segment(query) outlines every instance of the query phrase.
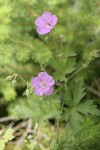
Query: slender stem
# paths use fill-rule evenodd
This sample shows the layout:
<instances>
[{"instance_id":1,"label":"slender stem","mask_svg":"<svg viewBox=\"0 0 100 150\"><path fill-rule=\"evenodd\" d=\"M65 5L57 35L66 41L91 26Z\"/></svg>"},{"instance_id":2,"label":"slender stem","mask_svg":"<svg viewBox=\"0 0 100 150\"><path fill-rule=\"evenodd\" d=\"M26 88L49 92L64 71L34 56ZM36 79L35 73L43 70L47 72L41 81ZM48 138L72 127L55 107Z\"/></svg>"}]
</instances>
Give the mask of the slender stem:
<instances>
[{"instance_id":1,"label":"slender stem","mask_svg":"<svg viewBox=\"0 0 100 150\"><path fill-rule=\"evenodd\" d=\"M77 70L77 71L67 78L67 81L73 77L79 72L83 69L87 67L91 61L90 56L87 61L86 61L84 65L83 63L83 66Z\"/></svg>"},{"instance_id":2,"label":"slender stem","mask_svg":"<svg viewBox=\"0 0 100 150\"><path fill-rule=\"evenodd\" d=\"M79 69L69 77L68 76L67 81L73 77L85 67L82 67Z\"/></svg>"},{"instance_id":3,"label":"slender stem","mask_svg":"<svg viewBox=\"0 0 100 150\"><path fill-rule=\"evenodd\" d=\"M60 51L62 51L63 43L62 39L61 41L61 47Z\"/></svg>"},{"instance_id":4,"label":"slender stem","mask_svg":"<svg viewBox=\"0 0 100 150\"><path fill-rule=\"evenodd\" d=\"M27 86L27 83L19 74L15 74L15 78L16 77L18 76Z\"/></svg>"},{"instance_id":5,"label":"slender stem","mask_svg":"<svg viewBox=\"0 0 100 150\"><path fill-rule=\"evenodd\" d=\"M57 146L58 144L57 150L59 150L59 131L60 119L58 119L57 122Z\"/></svg>"},{"instance_id":6,"label":"slender stem","mask_svg":"<svg viewBox=\"0 0 100 150\"><path fill-rule=\"evenodd\" d=\"M49 34L52 39L52 40L57 51L58 54L59 52L59 50L54 37L53 38L53 33L52 36Z\"/></svg>"},{"instance_id":7,"label":"slender stem","mask_svg":"<svg viewBox=\"0 0 100 150\"><path fill-rule=\"evenodd\" d=\"M58 119L57 120L57 146L58 144L57 150L59 150L59 129L61 117ZM62 101L61 112L63 109L64 105L64 101Z\"/></svg>"}]
</instances>

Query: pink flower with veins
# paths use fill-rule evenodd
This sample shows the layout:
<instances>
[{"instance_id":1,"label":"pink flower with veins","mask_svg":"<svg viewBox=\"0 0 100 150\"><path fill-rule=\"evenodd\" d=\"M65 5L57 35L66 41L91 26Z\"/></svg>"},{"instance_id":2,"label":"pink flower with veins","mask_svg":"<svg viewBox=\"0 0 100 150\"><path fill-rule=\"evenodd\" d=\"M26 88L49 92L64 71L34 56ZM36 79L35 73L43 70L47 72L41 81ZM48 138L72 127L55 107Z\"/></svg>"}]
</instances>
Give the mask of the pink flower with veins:
<instances>
[{"instance_id":1,"label":"pink flower with veins","mask_svg":"<svg viewBox=\"0 0 100 150\"><path fill-rule=\"evenodd\" d=\"M52 76L49 76L46 72L42 72L38 74L38 77L34 77L32 80L32 86L33 84L35 94L37 94L39 96L47 95L47 96L52 94L54 89L53 88L53 84L54 86L55 82Z\"/></svg>"},{"instance_id":2,"label":"pink flower with veins","mask_svg":"<svg viewBox=\"0 0 100 150\"><path fill-rule=\"evenodd\" d=\"M51 13L47 11L48 12L44 12L43 15L38 17L35 21L35 23L37 27L37 32L40 34L45 34L51 31L51 30L55 25L56 24L58 19L57 18L56 16L51 14Z\"/></svg>"}]
</instances>

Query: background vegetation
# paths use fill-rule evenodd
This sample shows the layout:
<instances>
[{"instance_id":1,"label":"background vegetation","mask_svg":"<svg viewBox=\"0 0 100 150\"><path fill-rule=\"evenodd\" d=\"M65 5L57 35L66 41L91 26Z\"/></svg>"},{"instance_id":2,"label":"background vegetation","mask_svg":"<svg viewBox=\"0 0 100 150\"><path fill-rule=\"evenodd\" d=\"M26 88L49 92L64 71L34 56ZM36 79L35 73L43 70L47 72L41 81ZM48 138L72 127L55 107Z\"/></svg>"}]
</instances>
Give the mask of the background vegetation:
<instances>
[{"instance_id":1,"label":"background vegetation","mask_svg":"<svg viewBox=\"0 0 100 150\"><path fill-rule=\"evenodd\" d=\"M53 76L57 82L55 89L57 92L59 84L63 85L65 74L69 74L74 70L75 62L75 55L76 57L76 71L85 63L89 56L91 51L100 49L100 0L27 0L0 0L0 118L1 138L5 131L9 126L13 126L15 138L4 148L7 150L12 150L17 148L17 150L49 150L51 144L51 150L56 150L57 148L55 140L51 141L56 135L56 125L55 116L59 118L60 111L58 111L60 105L57 101L58 97L55 94L44 99L49 103L43 103L35 94L28 98L29 91L25 88L31 90L31 84L26 85L18 76L12 82L5 80L7 76L13 75L14 73L22 76L26 82L30 82L33 76L37 76L37 74L45 68L49 74ZM68 82L68 85L76 97L72 99L77 99L79 103L84 96L83 102L85 107L81 106L80 109L85 108L79 114L74 112L71 119L69 119L68 112L72 106L70 100L71 102L70 94L59 94L60 99L65 98L65 108L68 107L67 111L63 110L64 113L59 130L60 133L59 138L59 149L62 150L95 150L100 150L100 119L99 115L93 116L100 113L94 110L96 105L99 110L100 106L100 58L98 57L91 62L88 67L82 70ZM57 47L61 47L61 41L63 45L62 51L57 54L57 52L53 43L52 38L46 35L42 36L37 33L34 22L36 18L41 15L45 11L50 11L58 17L58 22L51 33L57 43ZM70 56L69 64L64 66L64 61L60 64L58 60L54 61L58 55L61 60L64 60L64 57L69 58ZM11 137L4 141L3 144L12 139L12 134ZM47 105L52 105L53 113L49 106L47 110ZM64 93L64 89L61 86L61 92ZM63 73L59 68L65 70ZM92 116L87 114L94 114ZM86 115L86 117L82 116Z\"/></svg>"}]
</instances>

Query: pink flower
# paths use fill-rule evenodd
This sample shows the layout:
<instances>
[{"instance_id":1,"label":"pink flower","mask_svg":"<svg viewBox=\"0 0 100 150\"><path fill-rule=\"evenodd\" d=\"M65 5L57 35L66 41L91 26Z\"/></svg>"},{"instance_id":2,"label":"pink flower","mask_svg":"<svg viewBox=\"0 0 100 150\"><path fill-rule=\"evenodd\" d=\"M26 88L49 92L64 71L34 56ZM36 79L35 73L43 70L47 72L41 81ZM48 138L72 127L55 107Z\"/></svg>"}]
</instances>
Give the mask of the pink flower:
<instances>
[{"instance_id":1,"label":"pink flower","mask_svg":"<svg viewBox=\"0 0 100 150\"><path fill-rule=\"evenodd\" d=\"M57 22L57 17L56 16L51 14L51 13L47 11L48 12L44 12L41 17L40 15L35 21L35 23L37 27L37 32L40 34L45 34L51 31L51 30Z\"/></svg>"},{"instance_id":2,"label":"pink flower","mask_svg":"<svg viewBox=\"0 0 100 150\"><path fill-rule=\"evenodd\" d=\"M34 77L32 80L32 84L34 88L34 92L39 96L47 95L51 95L52 94L54 89L53 88L53 84L54 86L55 82L52 76L49 76L46 72L42 72L38 74L38 77Z\"/></svg>"}]
</instances>

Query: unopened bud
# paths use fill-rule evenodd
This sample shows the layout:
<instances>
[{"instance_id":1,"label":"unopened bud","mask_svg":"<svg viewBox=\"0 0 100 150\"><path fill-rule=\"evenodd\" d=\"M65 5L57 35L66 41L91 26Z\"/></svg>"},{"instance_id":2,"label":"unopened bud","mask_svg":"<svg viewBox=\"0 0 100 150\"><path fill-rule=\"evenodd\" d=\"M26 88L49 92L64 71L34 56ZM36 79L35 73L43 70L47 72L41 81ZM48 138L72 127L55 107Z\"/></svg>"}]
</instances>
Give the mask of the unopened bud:
<instances>
[{"instance_id":1,"label":"unopened bud","mask_svg":"<svg viewBox=\"0 0 100 150\"><path fill-rule=\"evenodd\" d=\"M65 36L64 35L60 35L60 38L64 44L65 43L67 42Z\"/></svg>"},{"instance_id":2,"label":"unopened bud","mask_svg":"<svg viewBox=\"0 0 100 150\"><path fill-rule=\"evenodd\" d=\"M48 43L49 38L48 34L45 38L45 42Z\"/></svg>"},{"instance_id":3,"label":"unopened bud","mask_svg":"<svg viewBox=\"0 0 100 150\"><path fill-rule=\"evenodd\" d=\"M12 86L15 87L16 83L16 82L15 78L12 82Z\"/></svg>"},{"instance_id":4,"label":"unopened bud","mask_svg":"<svg viewBox=\"0 0 100 150\"><path fill-rule=\"evenodd\" d=\"M4 80L12 80L13 76L6 76L8 77Z\"/></svg>"}]
</instances>

